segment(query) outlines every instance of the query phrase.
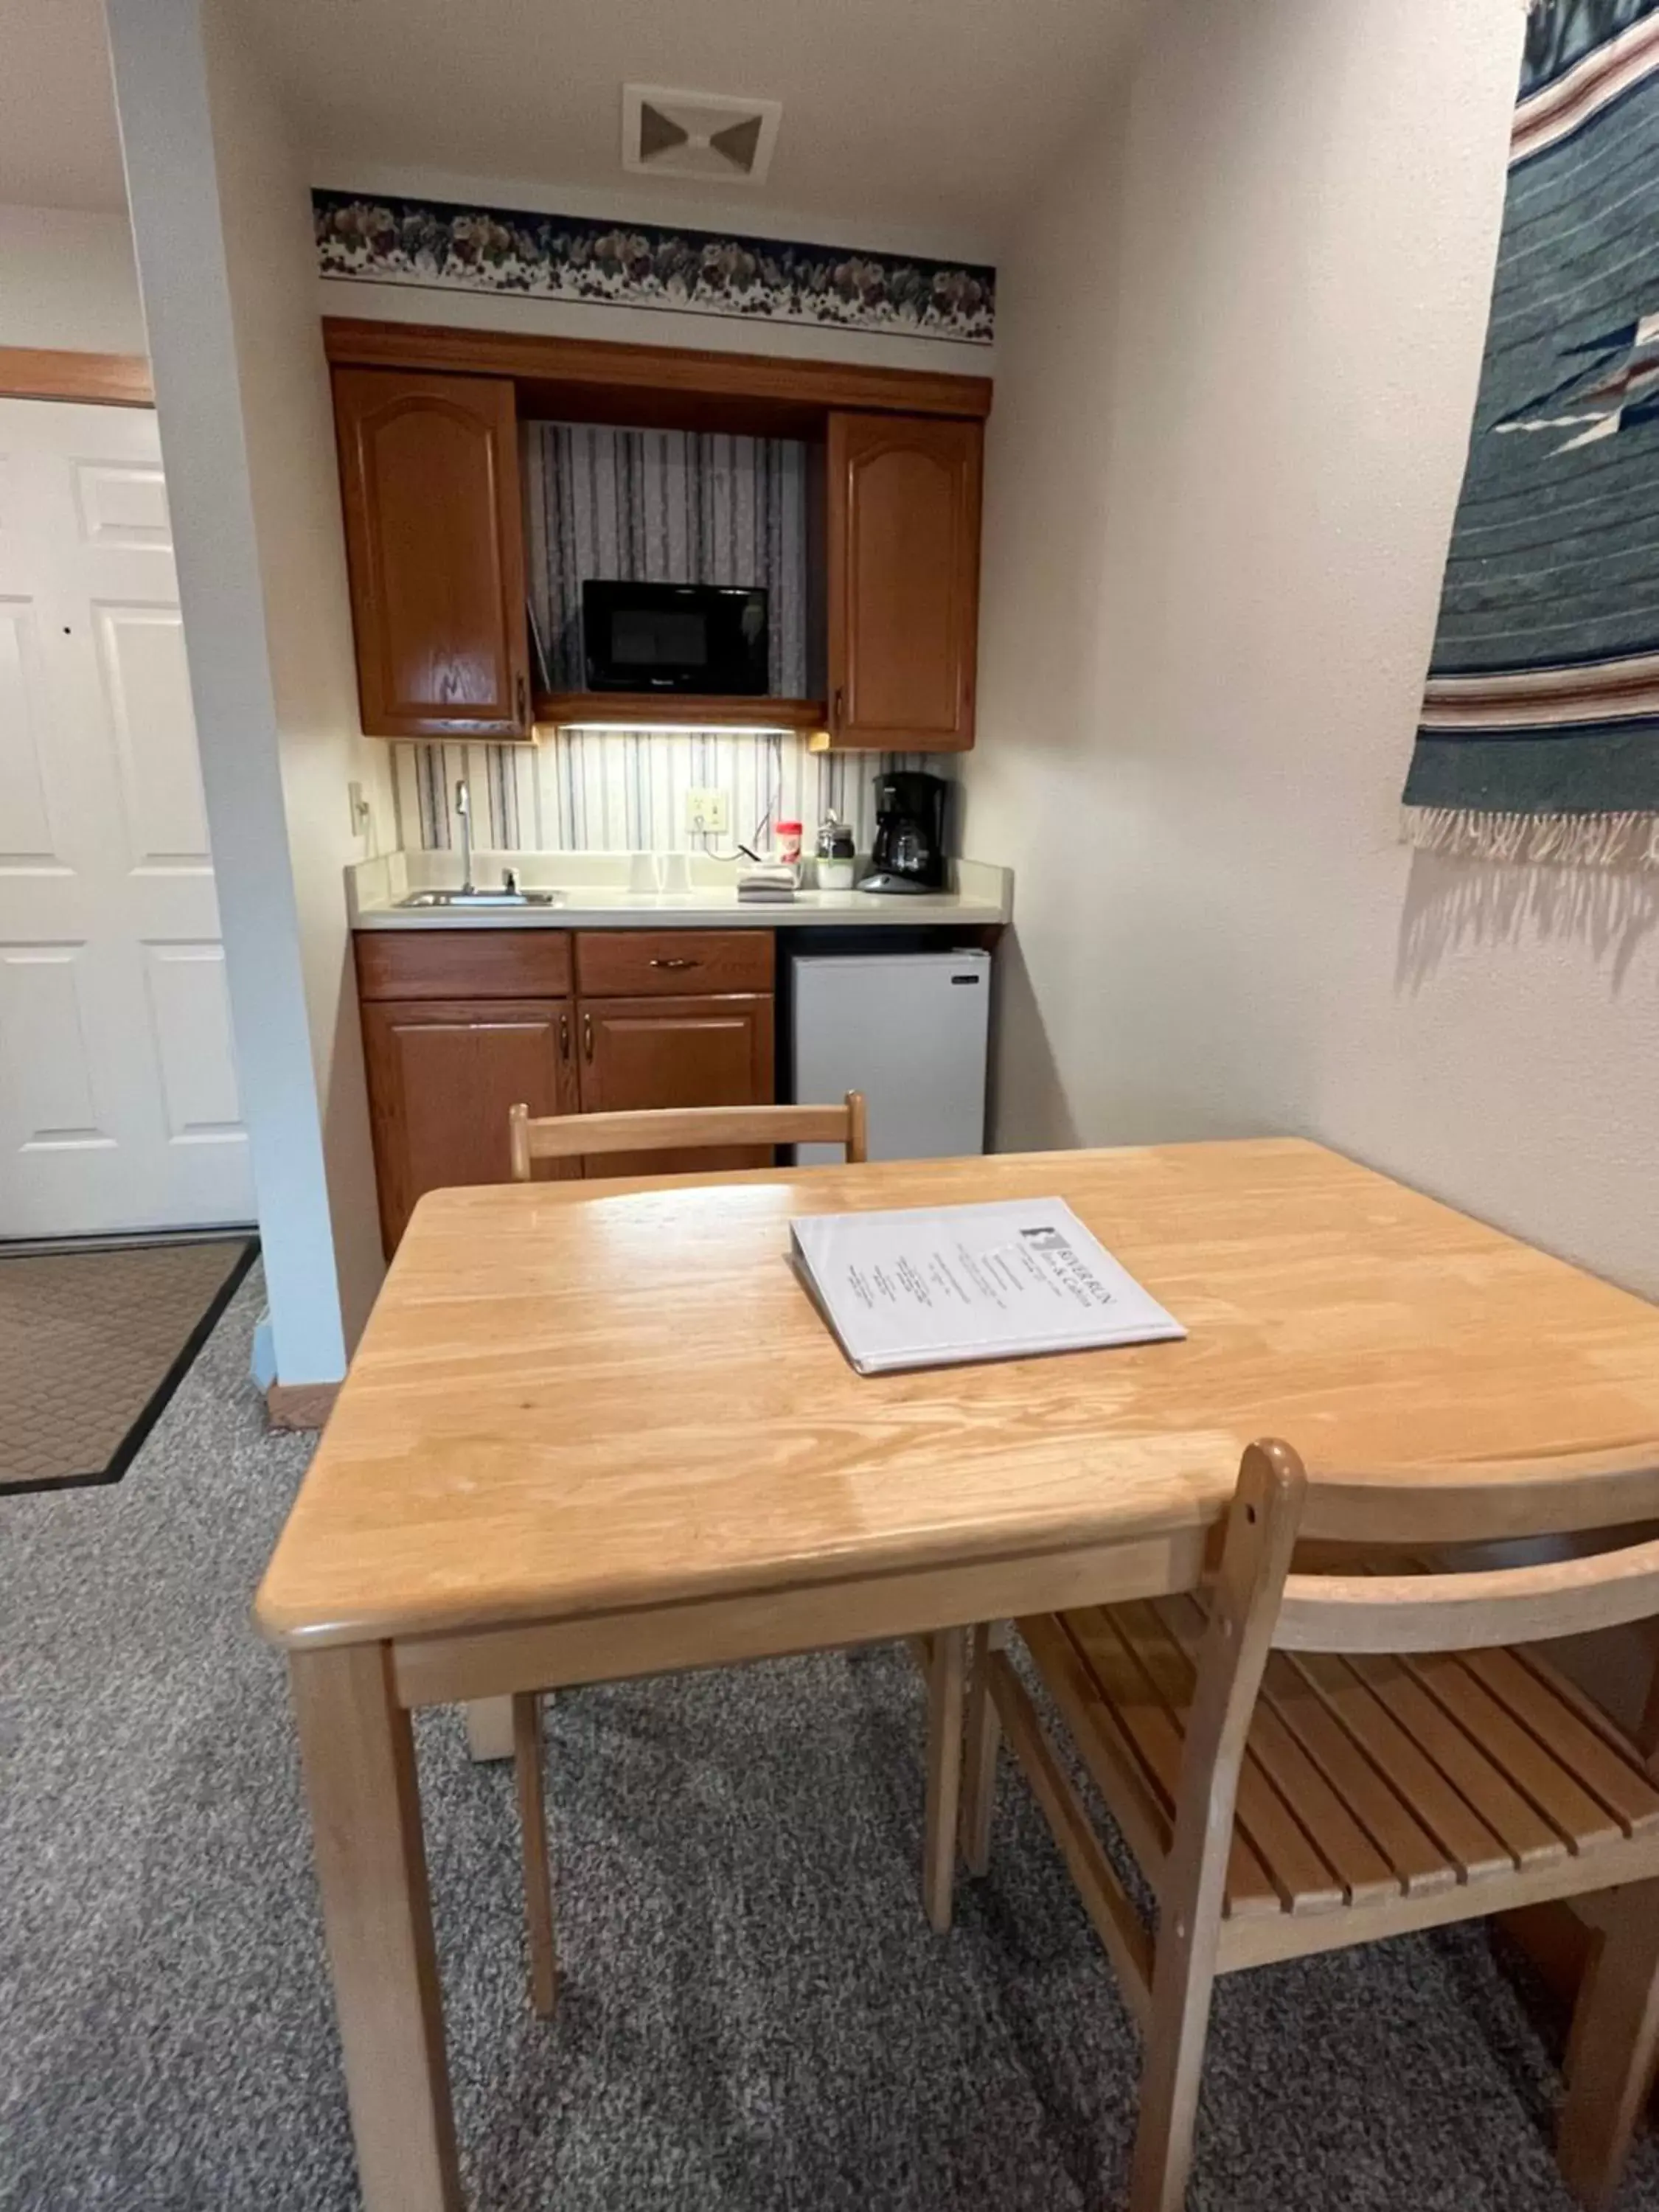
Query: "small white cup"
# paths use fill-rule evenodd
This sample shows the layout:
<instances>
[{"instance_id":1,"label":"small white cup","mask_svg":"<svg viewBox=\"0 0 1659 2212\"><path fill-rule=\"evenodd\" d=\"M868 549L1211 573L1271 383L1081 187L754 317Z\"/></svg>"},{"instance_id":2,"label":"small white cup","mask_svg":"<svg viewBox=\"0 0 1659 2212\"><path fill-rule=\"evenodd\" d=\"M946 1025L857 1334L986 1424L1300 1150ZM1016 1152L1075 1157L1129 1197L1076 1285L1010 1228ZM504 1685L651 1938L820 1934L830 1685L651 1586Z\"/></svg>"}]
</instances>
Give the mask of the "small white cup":
<instances>
[{"instance_id":1,"label":"small white cup","mask_svg":"<svg viewBox=\"0 0 1659 2212\"><path fill-rule=\"evenodd\" d=\"M660 868L658 856L649 852L636 852L630 854L627 887L629 892L635 894L655 894L660 890Z\"/></svg>"},{"instance_id":2,"label":"small white cup","mask_svg":"<svg viewBox=\"0 0 1659 2212\"><path fill-rule=\"evenodd\" d=\"M659 889L665 895L685 895L691 890L690 855L682 851L674 851L660 856L659 871Z\"/></svg>"}]
</instances>

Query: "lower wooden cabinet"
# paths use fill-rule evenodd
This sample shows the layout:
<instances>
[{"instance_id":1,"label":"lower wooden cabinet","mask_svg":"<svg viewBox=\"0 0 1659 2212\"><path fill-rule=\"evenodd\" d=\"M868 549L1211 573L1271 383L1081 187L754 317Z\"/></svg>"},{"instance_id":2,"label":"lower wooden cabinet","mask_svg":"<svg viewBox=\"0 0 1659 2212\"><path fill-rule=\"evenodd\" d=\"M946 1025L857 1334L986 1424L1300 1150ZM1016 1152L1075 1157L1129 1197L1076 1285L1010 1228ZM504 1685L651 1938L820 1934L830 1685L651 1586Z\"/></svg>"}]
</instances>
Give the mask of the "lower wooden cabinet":
<instances>
[{"instance_id":1,"label":"lower wooden cabinet","mask_svg":"<svg viewBox=\"0 0 1659 2212\"><path fill-rule=\"evenodd\" d=\"M579 1010L581 1033L580 1099L584 1112L769 1103L774 1096L774 1024L771 996L746 996L582 1000ZM772 1164L769 1148L735 1147L608 1156L602 1172L613 1175L733 1170Z\"/></svg>"},{"instance_id":2,"label":"lower wooden cabinet","mask_svg":"<svg viewBox=\"0 0 1659 2212\"><path fill-rule=\"evenodd\" d=\"M770 1102L775 1095L773 939L767 932L628 933L470 932L364 933L357 940L357 970L383 1244L389 1258L419 1197L430 1189L508 1180L507 1111L522 1100L534 1115ZM744 1169L772 1164L765 1147L607 1157L598 1170L611 1176ZM542 1164L538 1174L580 1175L580 1162ZM628 992L586 994L599 979L629 985Z\"/></svg>"},{"instance_id":3,"label":"lower wooden cabinet","mask_svg":"<svg viewBox=\"0 0 1659 2212\"><path fill-rule=\"evenodd\" d=\"M507 1117L511 1104L524 1100L536 1115L577 1111L580 1101L574 1062L574 1012L569 1001L504 1001L472 1003L418 1001L364 1004L362 1021L384 1249L391 1256L418 1198L431 1188L504 1182L510 1176Z\"/></svg>"}]
</instances>

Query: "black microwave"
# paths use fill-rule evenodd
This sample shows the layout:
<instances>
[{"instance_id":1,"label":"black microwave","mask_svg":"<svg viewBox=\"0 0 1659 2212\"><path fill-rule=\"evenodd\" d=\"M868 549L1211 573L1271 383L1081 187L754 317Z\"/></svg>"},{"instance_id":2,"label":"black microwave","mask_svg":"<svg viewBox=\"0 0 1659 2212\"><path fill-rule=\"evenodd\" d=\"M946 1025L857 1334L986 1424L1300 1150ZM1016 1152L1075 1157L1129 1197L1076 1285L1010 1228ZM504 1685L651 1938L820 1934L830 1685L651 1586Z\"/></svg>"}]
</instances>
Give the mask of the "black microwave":
<instances>
[{"instance_id":1,"label":"black microwave","mask_svg":"<svg viewBox=\"0 0 1659 2212\"><path fill-rule=\"evenodd\" d=\"M589 580L582 584L583 643L586 687L591 690L707 695L763 696L769 689L768 594L766 589Z\"/></svg>"}]
</instances>

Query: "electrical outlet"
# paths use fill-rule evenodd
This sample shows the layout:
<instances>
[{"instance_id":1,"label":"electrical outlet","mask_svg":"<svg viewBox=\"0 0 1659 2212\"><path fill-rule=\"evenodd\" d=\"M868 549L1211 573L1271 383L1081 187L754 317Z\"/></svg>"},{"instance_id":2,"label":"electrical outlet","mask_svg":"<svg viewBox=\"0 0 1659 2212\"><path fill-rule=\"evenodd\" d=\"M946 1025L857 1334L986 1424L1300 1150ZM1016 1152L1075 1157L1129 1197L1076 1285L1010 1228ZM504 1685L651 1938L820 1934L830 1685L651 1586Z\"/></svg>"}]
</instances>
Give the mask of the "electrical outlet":
<instances>
[{"instance_id":1,"label":"electrical outlet","mask_svg":"<svg viewBox=\"0 0 1659 2212\"><path fill-rule=\"evenodd\" d=\"M730 825L730 793L723 789L694 789L688 791L686 804L687 829L693 833L726 834Z\"/></svg>"}]
</instances>

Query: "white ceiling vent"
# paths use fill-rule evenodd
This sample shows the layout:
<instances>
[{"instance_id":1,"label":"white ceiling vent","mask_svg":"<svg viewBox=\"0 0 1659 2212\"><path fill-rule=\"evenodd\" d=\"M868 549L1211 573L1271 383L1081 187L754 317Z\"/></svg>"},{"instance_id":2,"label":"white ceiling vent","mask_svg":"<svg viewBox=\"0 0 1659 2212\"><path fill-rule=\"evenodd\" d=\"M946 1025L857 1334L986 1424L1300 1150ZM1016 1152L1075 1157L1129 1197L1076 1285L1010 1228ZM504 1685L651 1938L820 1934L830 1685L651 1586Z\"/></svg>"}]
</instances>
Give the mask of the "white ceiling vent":
<instances>
[{"instance_id":1,"label":"white ceiling vent","mask_svg":"<svg viewBox=\"0 0 1659 2212\"><path fill-rule=\"evenodd\" d=\"M629 83L623 87L623 167L629 171L708 181L760 184L767 175L781 114L781 102L747 100Z\"/></svg>"}]
</instances>

